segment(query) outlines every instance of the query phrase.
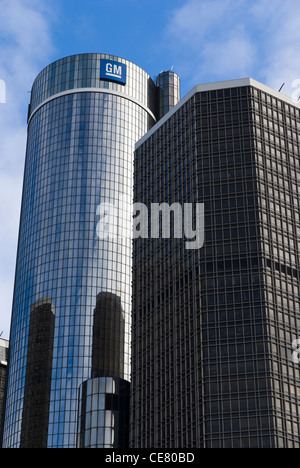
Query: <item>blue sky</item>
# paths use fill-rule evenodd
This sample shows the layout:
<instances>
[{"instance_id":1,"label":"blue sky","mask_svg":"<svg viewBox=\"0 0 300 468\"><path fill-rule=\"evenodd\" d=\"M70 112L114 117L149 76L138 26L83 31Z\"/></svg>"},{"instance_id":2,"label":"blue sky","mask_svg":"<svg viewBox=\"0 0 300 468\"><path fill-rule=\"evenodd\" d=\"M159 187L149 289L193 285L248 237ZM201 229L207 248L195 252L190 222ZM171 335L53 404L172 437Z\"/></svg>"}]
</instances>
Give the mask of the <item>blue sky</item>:
<instances>
[{"instance_id":1,"label":"blue sky","mask_svg":"<svg viewBox=\"0 0 300 468\"><path fill-rule=\"evenodd\" d=\"M139 0L92 0L84 2L66 0L59 3L53 23L54 37L54 44L57 50L56 55L73 54L80 52L104 52L123 57L136 63L152 75L158 74L162 68L170 68L173 64L168 62L173 58L168 53L168 44L165 40L166 26L175 8L183 4L183 0Z\"/></svg>"},{"instance_id":2,"label":"blue sky","mask_svg":"<svg viewBox=\"0 0 300 468\"><path fill-rule=\"evenodd\" d=\"M130 60L142 67L153 77L172 66L182 79L182 95L186 94L195 84L245 77L252 77L278 90L285 82L283 92L291 96L298 92L300 81L299 45L300 41L300 0L209 0L93 0L0 0L0 79L6 82L6 103L2 105L0 96L0 331L4 330L3 337L9 338L9 330L24 162L26 143L26 120L29 95L33 80L40 70L54 60L72 54L87 52L110 53Z\"/></svg>"}]
</instances>

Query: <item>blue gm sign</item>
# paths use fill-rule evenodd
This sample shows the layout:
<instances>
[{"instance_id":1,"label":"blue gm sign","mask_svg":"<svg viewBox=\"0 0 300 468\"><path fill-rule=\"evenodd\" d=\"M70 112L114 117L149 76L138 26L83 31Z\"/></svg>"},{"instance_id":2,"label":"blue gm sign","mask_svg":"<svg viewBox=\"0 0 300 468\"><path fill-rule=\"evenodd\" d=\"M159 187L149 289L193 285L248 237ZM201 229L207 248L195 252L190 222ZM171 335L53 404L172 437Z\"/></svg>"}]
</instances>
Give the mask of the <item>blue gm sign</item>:
<instances>
[{"instance_id":1,"label":"blue gm sign","mask_svg":"<svg viewBox=\"0 0 300 468\"><path fill-rule=\"evenodd\" d=\"M127 67L126 65L122 63L109 60L101 60L100 73L100 79L120 83L118 84L126 85L127 73Z\"/></svg>"}]
</instances>

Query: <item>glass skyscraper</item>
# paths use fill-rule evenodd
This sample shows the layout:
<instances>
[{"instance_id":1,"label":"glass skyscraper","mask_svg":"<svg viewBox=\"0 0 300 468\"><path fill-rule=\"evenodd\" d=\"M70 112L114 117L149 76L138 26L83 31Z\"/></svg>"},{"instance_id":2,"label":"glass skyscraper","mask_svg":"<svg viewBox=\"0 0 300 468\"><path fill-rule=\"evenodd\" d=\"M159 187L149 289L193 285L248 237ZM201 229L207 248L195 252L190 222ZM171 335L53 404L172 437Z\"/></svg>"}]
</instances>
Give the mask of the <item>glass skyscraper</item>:
<instances>
[{"instance_id":1,"label":"glass skyscraper","mask_svg":"<svg viewBox=\"0 0 300 468\"><path fill-rule=\"evenodd\" d=\"M148 132L136 146L134 202L145 203L150 210L152 204L204 204L205 218L205 241L202 249L188 251L185 239L139 238L134 242L132 382L131 427L130 445L136 448L300 448L300 366L292 356L293 344L300 336L300 107L295 101L251 79L243 79L197 86L170 112Z\"/></svg>"},{"instance_id":2,"label":"glass skyscraper","mask_svg":"<svg viewBox=\"0 0 300 468\"><path fill-rule=\"evenodd\" d=\"M131 348L131 289L132 245L129 239L117 240L99 233L99 223L105 216L105 203L117 206L116 229L131 231L131 219L126 215L133 198L133 162L134 144L156 123L157 87L147 73L137 66L121 58L102 54L81 54L59 60L45 68L38 76L33 85L28 116L28 135L10 342L11 353L3 448L41 448L108 447L123 446L127 441L119 435L127 431L128 423L127 403L129 392Z\"/></svg>"},{"instance_id":3,"label":"glass skyscraper","mask_svg":"<svg viewBox=\"0 0 300 468\"><path fill-rule=\"evenodd\" d=\"M180 103L180 79L173 71L162 72L155 83L143 69L121 58L103 54L81 54L58 60L44 69L33 84L28 115L28 134L9 353L8 343L2 344L2 397L5 393L8 356L9 372L2 448L270 448L300 448L300 366L292 353L300 330L300 106L293 100L250 78L196 86ZM132 199L150 212L155 204L165 215L155 220L156 235L152 236L152 216L132 246ZM198 226L197 210L192 210L188 226L186 206L204 205L204 245L193 248L192 234ZM182 209L182 239L175 221L180 205ZM162 238L167 215L170 219L170 238Z\"/></svg>"}]
</instances>

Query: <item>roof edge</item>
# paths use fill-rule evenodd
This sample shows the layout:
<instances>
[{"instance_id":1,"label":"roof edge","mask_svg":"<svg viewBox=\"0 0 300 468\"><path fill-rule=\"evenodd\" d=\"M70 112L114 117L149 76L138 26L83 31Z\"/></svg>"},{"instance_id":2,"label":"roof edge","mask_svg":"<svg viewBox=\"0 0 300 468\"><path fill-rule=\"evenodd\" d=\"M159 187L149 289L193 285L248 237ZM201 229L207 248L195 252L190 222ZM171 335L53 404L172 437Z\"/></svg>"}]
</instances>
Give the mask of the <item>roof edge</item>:
<instances>
[{"instance_id":1,"label":"roof edge","mask_svg":"<svg viewBox=\"0 0 300 468\"><path fill-rule=\"evenodd\" d=\"M182 106L197 93L201 92L240 87L247 86L252 86L275 97L295 106L300 109L300 103L294 100L290 97L278 91L251 78L244 78L240 79L237 79L196 85L187 95L183 97L179 103L172 109L149 130L135 145L135 149L137 149L159 128Z\"/></svg>"}]
</instances>

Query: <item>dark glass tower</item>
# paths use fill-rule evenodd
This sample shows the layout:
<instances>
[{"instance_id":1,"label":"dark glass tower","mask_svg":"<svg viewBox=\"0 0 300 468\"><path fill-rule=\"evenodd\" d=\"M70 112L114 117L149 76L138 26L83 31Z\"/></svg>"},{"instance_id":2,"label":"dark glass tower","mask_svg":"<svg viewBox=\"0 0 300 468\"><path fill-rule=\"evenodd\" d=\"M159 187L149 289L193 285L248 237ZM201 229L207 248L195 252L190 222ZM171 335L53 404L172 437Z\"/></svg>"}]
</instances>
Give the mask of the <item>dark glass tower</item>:
<instances>
[{"instance_id":1,"label":"dark glass tower","mask_svg":"<svg viewBox=\"0 0 300 468\"><path fill-rule=\"evenodd\" d=\"M156 80L156 84L158 89L158 114L159 118L161 118L168 113L171 109L177 105L180 100L180 77L174 72L170 70L170 71L161 72L158 76Z\"/></svg>"},{"instance_id":2,"label":"dark glass tower","mask_svg":"<svg viewBox=\"0 0 300 468\"><path fill-rule=\"evenodd\" d=\"M99 407L99 431L96 440L94 431L82 435L82 428L89 428L88 423L81 419L79 434L86 445L115 447L119 443L116 434L122 424L125 432L125 400L128 396L130 377L132 246L130 239L119 240L112 237L100 236L101 207L108 203L119 207L115 222L115 229L131 231L132 220L129 216L133 193L133 161L134 145L156 122L157 91L154 82L142 69L123 59L105 54L83 54L61 59L45 68L36 78L32 90L28 118L28 136L11 331L11 354L4 436L4 448L29 447L76 448L78 425L78 399L81 385L87 381L85 412L88 418L94 407L90 405L90 379L96 377L98 383L99 401L104 401L104 406ZM105 409L113 412L109 421ZM92 385L93 396L96 387Z\"/></svg>"},{"instance_id":3,"label":"dark glass tower","mask_svg":"<svg viewBox=\"0 0 300 468\"><path fill-rule=\"evenodd\" d=\"M146 204L151 210L151 203L205 203L205 244L201 250L186 250L186 239L137 239L134 246L133 341L131 420L130 447L151 448L216 448L299 447L300 367L291 358L293 341L299 337L300 312L300 109L298 104L281 94L251 79L197 86L137 144L135 162L135 201Z\"/></svg>"}]
</instances>

